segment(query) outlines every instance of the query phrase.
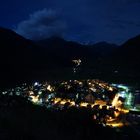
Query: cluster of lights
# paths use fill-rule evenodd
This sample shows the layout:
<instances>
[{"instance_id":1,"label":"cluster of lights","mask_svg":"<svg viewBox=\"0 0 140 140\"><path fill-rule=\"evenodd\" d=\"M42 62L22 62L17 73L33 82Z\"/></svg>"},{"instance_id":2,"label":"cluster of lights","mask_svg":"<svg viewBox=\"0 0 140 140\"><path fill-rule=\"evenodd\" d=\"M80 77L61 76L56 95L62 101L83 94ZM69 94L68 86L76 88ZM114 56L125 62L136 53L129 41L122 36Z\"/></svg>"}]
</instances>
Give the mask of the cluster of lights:
<instances>
[{"instance_id":1,"label":"cluster of lights","mask_svg":"<svg viewBox=\"0 0 140 140\"><path fill-rule=\"evenodd\" d=\"M125 113L124 114L129 112L130 111L124 108L123 107L123 102L118 98L123 97L127 98L128 105L129 103L132 98L130 93L127 97L125 94L129 91L129 88L125 86L121 85L113 84L111 85L107 83L96 79L97 80L73 80L58 82L60 83L56 85L62 86L66 89L69 90L74 86L72 85L77 85L79 90L85 94L95 93L96 94L101 94L103 98L105 97L104 92L105 90L108 91L108 95L116 89L120 89L119 88L124 89L115 94L114 98L111 103L111 105L107 105L107 101L105 100L100 99L97 98L94 102L93 104L91 101L91 103L84 101L80 101L77 105L76 101L68 98L66 99L56 96L57 90L59 88L54 85L56 84L50 83L52 84L48 83L40 84L39 82L35 82L32 86L27 87L27 85L23 85L23 87L22 88L18 88L17 93L18 94L22 92L22 93L26 93L26 97L27 95L31 101L36 104L48 103L52 102L52 106L57 104L58 105L63 106L67 103L69 103L69 106L82 107L88 107L89 104L91 107L92 108L97 105L99 105L99 109L102 109L104 105L105 107L106 105L107 110L114 107L118 110L114 111L115 119L110 117L108 117L107 121L107 125L118 126L122 126L122 124L121 122L117 123L115 122L120 114L123 113ZM80 95L79 94L78 92L73 94L75 94L75 99L78 99ZM75 60L74 62L79 66L81 62L80 60ZM15 90L13 89L8 93L12 94ZM2 93L7 95L8 91L6 91ZM96 117L97 116L93 116L94 120Z\"/></svg>"}]
</instances>

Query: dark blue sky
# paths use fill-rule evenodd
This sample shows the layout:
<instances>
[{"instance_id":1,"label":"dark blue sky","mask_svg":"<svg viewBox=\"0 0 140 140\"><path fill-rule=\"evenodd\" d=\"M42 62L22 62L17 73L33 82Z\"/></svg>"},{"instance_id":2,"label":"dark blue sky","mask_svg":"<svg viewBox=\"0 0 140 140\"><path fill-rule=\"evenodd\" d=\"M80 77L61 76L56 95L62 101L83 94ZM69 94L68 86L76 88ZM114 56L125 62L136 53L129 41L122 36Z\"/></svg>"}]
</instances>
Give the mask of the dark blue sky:
<instances>
[{"instance_id":1,"label":"dark blue sky","mask_svg":"<svg viewBox=\"0 0 140 140\"><path fill-rule=\"evenodd\" d=\"M33 39L41 39L55 35L62 36L67 39L72 40L83 42L92 42L107 41L113 43L121 44L128 39L137 35L140 34L140 0L3 0L0 5L0 26L1 26L13 29L20 34L28 38Z\"/></svg>"}]
</instances>

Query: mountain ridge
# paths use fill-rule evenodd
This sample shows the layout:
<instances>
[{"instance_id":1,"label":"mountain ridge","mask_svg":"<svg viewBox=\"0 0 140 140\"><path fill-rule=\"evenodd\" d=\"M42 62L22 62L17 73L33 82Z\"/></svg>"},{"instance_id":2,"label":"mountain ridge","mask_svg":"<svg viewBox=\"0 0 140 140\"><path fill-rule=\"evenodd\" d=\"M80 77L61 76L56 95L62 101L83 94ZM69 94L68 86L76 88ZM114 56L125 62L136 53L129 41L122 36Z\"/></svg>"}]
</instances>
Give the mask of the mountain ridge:
<instances>
[{"instance_id":1,"label":"mountain ridge","mask_svg":"<svg viewBox=\"0 0 140 140\"><path fill-rule=\"evenodd\" d=\"M24 38L13 31L5 28L0 28L0 60L1 70L0 74L2 82L6 81L6 84L11 81L22 81L22 79L27 80L37 79L40 77L49 78L53 78L58 76L59 78L67 76L72 78L72 66L73 68L72 59L81 59L82 61L81 69L82 69L81 73L79 77L84 75L88 77L93 77L99 74L100 72L100 76L110 74L117 70L121 73L125 71L127 75L132 75L138 74L138 67L140 66L140 62L138 60L139 56L138 53L140 41L140 36L135 37L125 42L123 45L119 46L111 44L105 42L101 42L91 45L86 45L80 44L76 42L71 41L67 41L61 38L55 37L50 38L45 40L37 41L32 41ZM131 58L128 57L131 56Z\"/></svg>"}]
</instances>

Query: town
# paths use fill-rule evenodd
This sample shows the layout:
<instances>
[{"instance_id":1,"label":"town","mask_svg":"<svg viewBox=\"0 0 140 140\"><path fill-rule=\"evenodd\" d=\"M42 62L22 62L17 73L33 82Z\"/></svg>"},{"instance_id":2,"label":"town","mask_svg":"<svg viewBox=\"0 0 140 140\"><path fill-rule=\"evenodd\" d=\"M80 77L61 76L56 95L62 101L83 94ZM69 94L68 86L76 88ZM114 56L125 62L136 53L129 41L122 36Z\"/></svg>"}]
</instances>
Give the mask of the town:
<instances>
[{"instance_id":1,"label":"town","mask_svg":"<svg viewBox=\"0 0 140 140\"><path fill-rule=\"evenodd\" d=\"M46 107L46 109L58 111L65 110L72 108L83 109L87 109L89 112L93 121L104 126L117 127L121 127L125 125L129 125L129 123L126 119L126 116L128 116L130 110L134 109L134 97L131 92L131 88L130 90L129 87L122 85L109 83L96 79L93 80L89 79L87 80L79 80L59 81L35 82L29 85L26 83L23 84L14 88L3 91L2 92L3 95L17 96L21 96L26 98L34 104L37 105Z\"/></svg>"}]
</instances>

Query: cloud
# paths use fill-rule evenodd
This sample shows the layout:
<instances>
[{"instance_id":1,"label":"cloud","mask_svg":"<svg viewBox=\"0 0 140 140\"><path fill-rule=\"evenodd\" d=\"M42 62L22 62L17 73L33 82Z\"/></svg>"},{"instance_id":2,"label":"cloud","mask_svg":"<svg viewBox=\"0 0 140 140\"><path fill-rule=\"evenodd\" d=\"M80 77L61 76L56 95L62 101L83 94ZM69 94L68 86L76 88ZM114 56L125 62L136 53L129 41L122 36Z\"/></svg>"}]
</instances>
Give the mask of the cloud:
<instances>
[{"instance_id":1,"label":"cloud","mask_svg":"<svg viewBox=\"0 0 140 140\"><path fill-rule=\"evenodd\" d=\"M23 21L18 24L16 29L15 31L19 34L29 39L35 40L39 40L51 37L52 36L63 36L65 33L66 27L66 23L63 21L58 13L55 12L57 11L44 9L43 10L37 11L30 15L29 19Z\"/></svg>"},{"instance_id":2,"label":"cloud","mask_svg":"<svg viewBox=\"0 0 140 140\"><path fill-rule=\"evenodd\" d=\"M37 8L33 9L37 12L34 12L28 19L23 21L19 23L16 29L16 32L22 35L27 38L37 40L47 38L51 36L61 36L68 40L72 40L82 42L94 42L107 41L113 43L121 44L126 40L140 33L140 13L139 15L140 9L140 0L101 0L73 0L69 1L63 0L59 0L47 1L41 0L32 6L27 13L32 13L33 6ZM46 7L47 8L40 11L36 11L40 7L42 9L42 8ZM27 6L27 2L24 9L22 5L24 13ZM50 8L56 10L46 10ZM57 11L61 12L61 16ZM23 15L20 13L17 15Z\"/></svg>"}]
</instances>

